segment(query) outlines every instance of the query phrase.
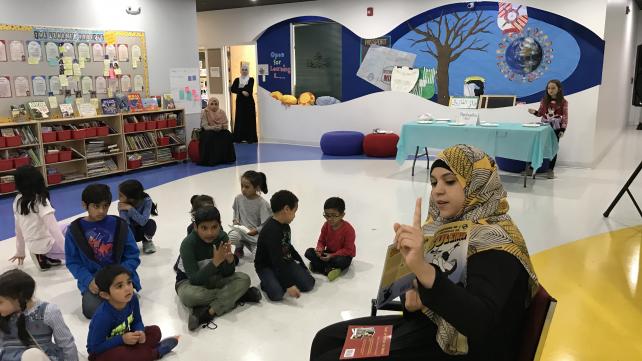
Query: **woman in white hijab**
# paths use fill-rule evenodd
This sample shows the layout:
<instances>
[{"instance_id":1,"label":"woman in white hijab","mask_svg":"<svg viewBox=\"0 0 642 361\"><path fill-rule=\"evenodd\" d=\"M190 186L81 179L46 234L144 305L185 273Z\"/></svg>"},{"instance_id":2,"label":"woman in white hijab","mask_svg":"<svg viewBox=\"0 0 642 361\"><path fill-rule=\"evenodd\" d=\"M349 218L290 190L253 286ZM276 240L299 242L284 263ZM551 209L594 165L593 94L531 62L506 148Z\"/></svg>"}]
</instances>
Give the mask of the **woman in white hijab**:
<instances>
[{"instance_id":1,"label":"woman in white hijab","mask_svg":"<svg viewBox=\"0 0 642 361\"><path fill-rule=\"evenodd\" d=\"M241 76L235 79L230 89L232 93L237 94L236 99L236 110L234 128L233 134L235 142L242 142L253 143L257 142L256 121L256 115L255 104L252 93L253 93L254 79L249 76L249 63L245 62L241 62Z\"/></svg>"}]
</instances>

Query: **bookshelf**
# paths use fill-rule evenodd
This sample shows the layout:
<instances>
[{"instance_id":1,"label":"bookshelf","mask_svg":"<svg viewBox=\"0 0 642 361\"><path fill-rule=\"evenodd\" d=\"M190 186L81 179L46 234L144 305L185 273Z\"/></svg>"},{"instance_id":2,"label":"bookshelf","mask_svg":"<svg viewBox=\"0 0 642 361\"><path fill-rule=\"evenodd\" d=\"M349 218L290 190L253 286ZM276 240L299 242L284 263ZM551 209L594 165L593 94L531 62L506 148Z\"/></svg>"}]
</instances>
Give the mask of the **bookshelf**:
<instances>
[{"instance_id":1,"label":"bookshelf","mask_svg":"<svg viewBox=\"0 0 642 361\"><path fill-rule=\"evenodd\" d=\"M156 166L180 162L186 159L185 115L183 109L165 109L161 110L83 117L48 119L16 123L0 123L0 192L0 196L15 193L15 188L10 183L12 174L19 165L31 164L39 168L49 186L74 182ZM130 146L130 138L142 136L148 140L145 147ZM141 161L130 161L139 157Z\"/></svg>"},{"instance_id":2,"label":"bookshelf","mask_svg":"<svg viewBox=\"0 0 642 361\"><path fill-rule=\"evenodd\" d=\"M38 122L32 121L27 122L13 123L0 123L0 195L14 193L15 187L13 180L13 174L17 167L30 164L36 167L43 173L43 165L40 141L39 140L39 126Z\"/></svg>"}]
</instances>

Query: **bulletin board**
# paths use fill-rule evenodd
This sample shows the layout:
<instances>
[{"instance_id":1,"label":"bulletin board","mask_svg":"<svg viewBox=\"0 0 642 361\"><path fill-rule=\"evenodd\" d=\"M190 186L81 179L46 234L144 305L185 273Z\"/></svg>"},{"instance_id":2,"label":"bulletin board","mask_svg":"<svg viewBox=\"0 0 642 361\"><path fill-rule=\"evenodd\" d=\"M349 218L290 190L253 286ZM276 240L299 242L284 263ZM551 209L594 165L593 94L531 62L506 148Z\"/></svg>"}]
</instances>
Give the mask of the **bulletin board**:
<instances>
[{"instance_id":1,"label":"bulletin board","mask_svg":"<svg viewBox=\"0 0 642 361\"><path fill-rule=\"evenodd\" d=\"M145 32L100 30L0 24L0 118L10 117L10 105L18 106L33 101L45 101L49 106L48 97L50 91L58 89L55 79L52 84L51 78L56 76L61 77L65 65L60 63L62 58L71 56L80 69L74 69L75 64L71 66L71 75L67 74L68 86L60 86L60 92L54 93L59 104L64 102L66 90L71 90L71 96L75 98L75 90L80 90L85 101L89 102L91 91L97 91L97 81L112 89L112 93L119 91L123 93L138 92L143 97L149 97L149 84ZM113 66L112 60L116 61L121 74L105 75L105 57L106 53L111 53L109 63ZM12 42L18 48L17 44L22 44L24 57L20 57L20 51L12 52ZM9 97L3 93L2 83L6 84L8 79L11 92ZM110 93L108 89L104 92L96 93L98 99L107 98ZM55 48L52 44L58 45L58 54L55 58ZM29 93L25 96L25 77ZM87 55L88 48L88 56L83 63L80 58ZM101 47L103 58L99 59L100 51ZM19 80L17 89L15 81ZM111 52L112 46L116 54ZM43 78L45 89L42 83Z\"/></svg>"}]
</instances>

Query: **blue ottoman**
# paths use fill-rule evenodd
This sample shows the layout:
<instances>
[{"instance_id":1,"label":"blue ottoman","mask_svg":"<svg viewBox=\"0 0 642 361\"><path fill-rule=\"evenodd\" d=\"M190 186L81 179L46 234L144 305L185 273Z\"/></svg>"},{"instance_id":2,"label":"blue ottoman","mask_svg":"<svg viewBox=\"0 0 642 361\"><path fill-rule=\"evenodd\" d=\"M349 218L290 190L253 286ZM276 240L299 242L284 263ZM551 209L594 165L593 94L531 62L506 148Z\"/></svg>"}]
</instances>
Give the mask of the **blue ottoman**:
<instances>
[{"instance_id":1,"label":"blue ottoman","mask_svg":"<svg viewBox=\"0 0 642 361\"><path fill-rule=\"evenodd\" d=\"M321 137L320 144L321 150L325 155L342 156L361 155L363 150L362 147L364 136L361 132L351 131L335 131L326 133Z\"/></svg>"},{"instance_id":2,"label":"blue ottoman","mask_svg":"<svg viewBox=\"0 0 642 361\"><path fill-rule=\"evenodd\" d=\"M515 173L520 173L525 170L527 163L523 161L505 158L499 157L495 158L498 168L505 171ZM537 171L537 173L542 173L547 171L549 167L550 161L549 159L544 159L541 167Z\"/></svg>"}]
</instances>

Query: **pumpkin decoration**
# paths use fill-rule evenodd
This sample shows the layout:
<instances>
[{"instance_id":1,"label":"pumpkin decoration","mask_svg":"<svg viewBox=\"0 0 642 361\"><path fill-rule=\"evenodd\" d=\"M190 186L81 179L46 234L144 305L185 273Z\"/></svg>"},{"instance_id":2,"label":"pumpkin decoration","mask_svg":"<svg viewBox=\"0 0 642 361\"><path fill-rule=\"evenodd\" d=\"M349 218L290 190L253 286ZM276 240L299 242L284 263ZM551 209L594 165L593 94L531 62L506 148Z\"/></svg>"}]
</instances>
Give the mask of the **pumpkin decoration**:
<instances>
[{"instance_id":1,"label":"pumpkin decoration","mask_svg":"<svg viewBox=\"0 0 642 361\"><path fill-rule=\"evenodd\" d=\"M316 98L314 94L310 92L304 92L299 96L298 103L301 105L314 105L315 103Z\"/></svg>"},{"instance_id":2,"label":"pumpkin decoration","mask_svg":"<svg viewBox=\"0 0 642 361\"><path fill-rule=\"evenodd\" d=\"M297 105L298 102L296 97L292 95L283 95L280 100L284 105Z\"/></svg>"},{"instance_id":3,"label":"pumpkin decoration","mask_svg":"<svg viewBox=\"0 0 642 361\"><path fill-rule=\"evenodd\" d=\"M281 100L281 97L284 95L279 91L275 91L271 92L271 97L277 100Z\"/></svg>"}]
</instances>

